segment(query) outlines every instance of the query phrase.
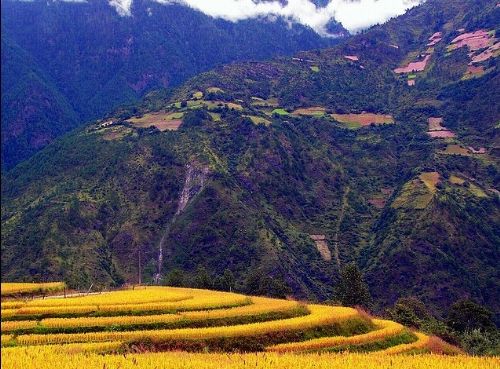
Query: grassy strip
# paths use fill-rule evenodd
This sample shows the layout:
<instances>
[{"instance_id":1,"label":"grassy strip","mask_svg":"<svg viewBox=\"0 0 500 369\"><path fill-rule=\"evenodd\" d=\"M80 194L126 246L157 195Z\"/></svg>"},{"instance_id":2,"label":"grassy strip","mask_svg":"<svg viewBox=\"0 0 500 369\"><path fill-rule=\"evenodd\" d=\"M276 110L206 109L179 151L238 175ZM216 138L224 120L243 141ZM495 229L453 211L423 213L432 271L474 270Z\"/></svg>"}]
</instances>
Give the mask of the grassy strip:
<instances>
[{"instance_id":1,"label":"grassy strip","mask_svg":"<svg viewBox=\"0 0 500 369\"><path fill-rule=\"evenodd\" d=\"M417 337L409 331L405 331L404 333L381 340L369 343L358 345L349 345L341 346L319 350L322 352L341 352L345 351L354 352L371 352L386 349L397 345L413 343L413 342L417 341ZM307 351L309 352L315 352L314 351Z\"/></svg>"},{"instance_id":2,"label":"grassy strip","mask_svg":"<svg viewBox=\"0 0 500 369\"><path fill-rule=\"evenodd\" d=\"M418 339L411 343L404 343L394 346L387 348L379 352L385 354L397 354L404 353L415 350L426 349L428 345L430 339L427 335L417 332L416 331L415 335Z\"/></svg>"}]
</instances>

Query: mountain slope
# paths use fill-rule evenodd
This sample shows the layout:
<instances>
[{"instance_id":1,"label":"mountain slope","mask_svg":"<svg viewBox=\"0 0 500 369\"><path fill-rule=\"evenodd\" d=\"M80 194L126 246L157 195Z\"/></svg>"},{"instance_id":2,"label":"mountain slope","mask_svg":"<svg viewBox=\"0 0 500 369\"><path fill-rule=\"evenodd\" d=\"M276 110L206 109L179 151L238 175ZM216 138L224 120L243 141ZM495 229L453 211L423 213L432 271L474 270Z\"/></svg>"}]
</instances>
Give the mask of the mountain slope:
<instances>
[{"instance_id":1,"label":"mountain slope","mask_svg":"<svg viewBox=\"0 0 500 369\"><path fill-rule=\"evenodd\" d=\"M32 278L61 278L74 285L109 284L137 281L139 273L144 281L172 281L180 268L186 284L195 284L201 275L215 278L230 269L237 278L237 289L251 293L286 294L319 299L331 298L340 267L353 260L363 268L378 308L389 305L399 297L416 295L441 315L456 299L470 296L498 311L499 212L498 139L498 53L483 61L472 63L472 59L497 43L494 20L500 10L494 1L478 1L432 0L389 22L350 39L337 47L264 62L232 64L195 77L168 96L153 92L139 105L124 108L55 142L5 176L2 188L2 266L5 280ZM467 47L458 48L456 38L484 28L485 44L469 56ZM398 74L397 69L427 59L424 71ZM426 45L439 38L433 47Z\"/></svg>"},{"instance_id":2,"label":"mountain slope","mask_svg":"<svg viewBox=\"0 0 500 369\"><path fill-rule=\"evenodd\" d=\"M7 135L3 146L2 161L6 168L10 168L52 140L58 134L71 130L75 125L103 115L120 104L134 102L153 88L170 88L178 85L189 77L220 64L240 60L268 58L277 55L287 55L300 50L329 46L336 41L322 38L312 30L299 25L288 26L284 21L251 20L233 23L215 19L180 5L163 5L149 1L134 1L133 17L122 17L104 0L77 3L36 1L32 2L2 1L2 42L16 45L17 52L9 47L2 49L3 77L14 81L10 87L2 85L3 110L10 110L15 106L28 105L32 107L30 117L15 112L2 116L2 131ZM9 91L27 90L22 79L17 81L17 68L31 69L33 79L50 80L50 87L20 94ZM35 95L51 103L31 104L30 99ZM24 136L45 137L44 141L32 143ZM15 133L23 126L21 137ZM55 100L65 100L63 106ZM8 61L15 58L13 67ZM20 52L26 57L17 58ZM337 30L345 32L338 24Z\"/></svg>"}]
</instances>

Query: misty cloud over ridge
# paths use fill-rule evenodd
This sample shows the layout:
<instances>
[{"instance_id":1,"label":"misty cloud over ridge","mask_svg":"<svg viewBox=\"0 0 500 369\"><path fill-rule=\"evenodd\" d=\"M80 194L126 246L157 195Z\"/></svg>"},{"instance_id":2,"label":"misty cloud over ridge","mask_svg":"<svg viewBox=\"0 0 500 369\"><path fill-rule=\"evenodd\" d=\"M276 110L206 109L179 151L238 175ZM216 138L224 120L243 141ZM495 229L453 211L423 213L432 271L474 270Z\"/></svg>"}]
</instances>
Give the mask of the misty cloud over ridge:
<instances>
[{"instance_id":1,"label":"misty cloud over ridge","mask_svg":"<svg viewBox=\"0 0 500 369\"><path fill-rule=\"evenodd\" d=\"M247 19L270 16L280 16L290 20L310 27L320 34L327 35L326 27L330 20L335 19L351 32L355 32L373 25L384 22L391 18L402 14L408 9L420 3L425 0L332 0L324 7L318 7L309 0L288 0L284 4L275 0L269 1L247 0L152 0L164 5L177 4L188 6L209 16L234 22ZM132 0L109 0L109 4L115 8L120 15L127 16L131 15Z\"/></svg>"}]
</instances>

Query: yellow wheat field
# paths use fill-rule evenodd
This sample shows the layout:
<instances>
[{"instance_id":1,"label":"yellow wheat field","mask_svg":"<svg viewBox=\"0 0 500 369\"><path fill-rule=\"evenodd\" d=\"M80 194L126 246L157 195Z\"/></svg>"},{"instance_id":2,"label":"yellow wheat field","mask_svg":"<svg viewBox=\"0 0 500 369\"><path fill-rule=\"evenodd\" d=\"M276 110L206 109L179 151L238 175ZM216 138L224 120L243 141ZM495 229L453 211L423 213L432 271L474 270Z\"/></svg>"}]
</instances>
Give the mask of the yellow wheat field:
<instances>
[{"instance_id":1,"label":"yellow wheat field","mask_svg":"<svg viewBox=\"0 0 500 369\"><path fill-rule=\"evenodd\" d=\"M178 352L119 355L101 355L93 353L91 344L85 352L71 351L73 347L66 348L62 346L48 347L44 346L25 348L6 348L2 350L1 364L3 369L71 369L92 368L121 369L150 369L154 368L171 369L271 369L389 369L497 369L500 364L500 359L493 357L443 356L430 354L412 356L344 353L338 354L307 354L301 355L269 353L245 354L198 354Z\"/></svg>"},{"instance_id":2,"label":"yellow wheat field","mask_svg":"<svg viewBox=\"0 0 500 369\"><path fill-rule=\"evenodd\" d=\"M347 337L340 336L319 338L301 342L293 342L275 345L271 346L266 349L267 351L282 352L290 352L314 350L349 345L358 345L378 341L401 333L406 329L402 325L392 321L375 319L372 321L379 329L363 334Z\"/></svg>"}]
</instances>

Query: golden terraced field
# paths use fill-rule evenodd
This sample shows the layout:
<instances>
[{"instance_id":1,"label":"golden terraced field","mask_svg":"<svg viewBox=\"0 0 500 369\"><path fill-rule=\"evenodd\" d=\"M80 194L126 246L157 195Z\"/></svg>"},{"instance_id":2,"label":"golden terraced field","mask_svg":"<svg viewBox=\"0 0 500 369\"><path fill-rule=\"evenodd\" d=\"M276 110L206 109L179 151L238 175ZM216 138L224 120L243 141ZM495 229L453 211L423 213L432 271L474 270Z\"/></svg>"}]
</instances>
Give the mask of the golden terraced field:
<instances>
[{"instance_id":1,"label":"golden terraced field","mask_svg":"<svg viewBox=\"0 0 500 369\"><path fill-rule=\"evenodd\" d=\"M295 301L246 296L234 293L170 287L137 287L131 289L65 298L61 296L29 299L3 299L1 332L2 356L2 368L122 368L334 368L458 368L495 368L500 364L498 358L474 358L463 355L458 349L418 332L414 332L395 322L372 318L351 308L300 303ZM13 290L27 287L6 284L5 288Z\"/></svg>"}]
</instances>

